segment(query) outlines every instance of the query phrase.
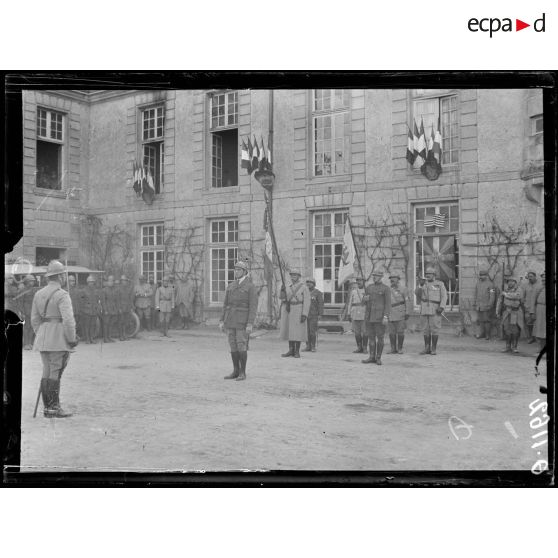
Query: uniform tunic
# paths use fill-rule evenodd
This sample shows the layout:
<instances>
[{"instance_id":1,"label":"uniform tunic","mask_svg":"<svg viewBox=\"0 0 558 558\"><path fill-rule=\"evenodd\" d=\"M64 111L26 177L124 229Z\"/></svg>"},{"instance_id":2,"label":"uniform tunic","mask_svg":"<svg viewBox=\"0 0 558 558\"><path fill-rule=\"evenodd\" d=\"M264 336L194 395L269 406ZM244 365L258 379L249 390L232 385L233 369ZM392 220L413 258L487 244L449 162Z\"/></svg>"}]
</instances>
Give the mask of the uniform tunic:
<instances>
[{"instance_id":1,"label":"uniform tunic","mask_svg":"<svg viewBox=\"0 0 558 558\"><path fill-rule=\"evenodd\" d=\"M102 289L101 296L101 305L104 316L114 316L118 315L119 311L119 292L116 286L111 287L107 286Z\"/></svg>"},{"instance_id":2,"label":"uniform tunic","mask_svg":"<svg viewBox=\"0 0 558 558\"><path fill-rule=\"evenodd\" d=\"M95 287L88 286L81 292L80 306L80 310L82 315L92 317L99 315L101 311L100 294L99 290Z\"/></svg>"},{"instance_id":3,"label":"uniform tunic","mask_svg":"<svg viewBox=\"0 0 558 558\"><path fill-rule=\"evenodd\" d=\"M175 294L176 294L175 301L177 307L180 315L183 318L193 318L193 309L194 295L195 295L193 287L190 281L181 281L177 284Z\"/></svg>"},{"instance_id":4,"label":"uniform tunic","mask_svg":"<svg viewBox=\"0 0 558 558\"><path fill-rule=\"evenodd\" d=\"M385 326L383 322L384 317L389 317L391 310L391 292L389 287L382 283L378 284L374 283L366 287L365 293L368 297L366 304L365 320L367 324L367 331L369 339L374 343L376 338L383 339L385 332Z\"/></svg>"},{"instance_id":5,"label":"uniform tunic","mask_svg":"<svg viewBox=\"0 0 558 558\"><path fill-rule=\"evenodd\" d=\"M290 309L288 312L284 301L281 307L280 338L283 340L299 342L308 341L307 328L306 323L300 323L301 316L308 316L310 308L310 292L306 285L301 282L295 284L286 286L286 299L290 304Z\"/></svg>"},{"instance_id":6,"label":"uniform tunic","mask_svg":"<svg viewBox=\"0 0 558 558\"><path fill-rule=\"evenodd\" d=\"M363 288L354 287L351 291L349 299L348 309L348 313L351 318L353 326L353 330L356 335L364 335L366 334L364 318L365 319L366 306L363 302L363 297L365 293L365 289Z\"/></svg>"},{"instance_id":7,"label":"uniform tunic","mask_svg":"<svg viewBox=\"0 0 558 558\"><path fill-rule=\"evenodd\" d=\"M406 325L405 320L413 311L413 307L409 291L406 287L402 286L390 287L391 297L391 310L389 316L389 333L393 335L394 334L403 333Z\"/></svg>"},{"instance_id":8,"label":"uniform tunic","mask_svg":"<svg viewBox=\"0 0 558 558\"><path fill-rule=\"evenodd\" d=\"M231 352L243 352L248 350L249 334L245 331L248 324L253 325L256 315L258 300L258 295L256 287L247 275L241 280L233 280L227 287L223 307L223 312L221 319L227 332Z\"/></svg>"},{"instance_id":9,"label":"uniform tunic","mask_svg":"<svg viewBox=\"0 0 558 558\"><path fill-rule=\"evenodd\" d=\"M319 316L323 314L324 303L323 298L323 294L318 289L314 288L313 290L308 289L310 294L310 306L307 321L308 337L313 336L317 333Z\"/></svg>"},{"instance_id":10,"label":"uniform tunic","mask_svg":"<svg viewBox=\"0 0 558 558\"><path fill-rule=\"evenodd\" d=\"M121 313L126 314L132 311L134 307L134 291L132 285L126 285L122 284L117 288L118 292L119 309Z\"/></svg>"},{"instance_id":11,"label":"uniform tunic","mask_svg":"<svg viewBox=\"0 0 558 558\"><path fill-rule=\"evenodd\" d=\"M490 322L490 314L494 306L496 299L496 290L492 281L486 279L484 280L479 280L475 287L474 304L473 302L474 309L476 309L478 313L478 322Z\"/></svg>"},{"instance_id":12,"label":"uniform tunic","mask_svg":"<svg viewBox=\"0 0 558 558\"><path fill-rule=\"evenodd\" d=\"M498 302L496 311L497 315L501 317L505 335L519 335L524 326L524 321L523 312L521 305L524 295L522 289L517 286L512 289L507 288L500 296Z\"/></svg>"},{"instance_id":13,"label":"uniform tunic","mask_svg":"<svg viewBox=\"0 0 558 558\"><path fill-rule=\"evenodd\" d=\"M445 309L447 302L447 292L444 283L438 280L426 281L424 285L416 288L415 293L420 303L420 309L423 331L424 334L437 334L441 327L442 316L436 311Z\"/></svg>"},{"instance_id":14,"label":"uniform tunic","mask_svg":"<svg viewBox=\"0 0 558 558\"><path fill-rule=\"evenodd\" d=\"M155 296L155 307L159 309L163 313L171 313L175 305L174 296L175 291L173 287L169 286L160 286L157 290Z\"/></svg>"},{"instance_id":15,"label":"uniform tunic","mask_svg":"<svg viewBox=\"0 0 558 558\"><path fill-rule=\"evenodd\" d=\"M534 336L540 339L546 339L546 291L544 286L541 286L537 294L535 301L535 317L536 315L535 323L533 331Z\"/></svg>"},{"instance_id":16,"label":"uniform tunic","mask_svg":"<svg viewBox=\"0 0 558 558\"><path fill-rule=\"evenodd\" d=\"M147 309L151 307L151 300L153 292L151 285L146 283L136 285L134 293L135 303L136 308L141 309Z\"/></svg>"}]
</instances>

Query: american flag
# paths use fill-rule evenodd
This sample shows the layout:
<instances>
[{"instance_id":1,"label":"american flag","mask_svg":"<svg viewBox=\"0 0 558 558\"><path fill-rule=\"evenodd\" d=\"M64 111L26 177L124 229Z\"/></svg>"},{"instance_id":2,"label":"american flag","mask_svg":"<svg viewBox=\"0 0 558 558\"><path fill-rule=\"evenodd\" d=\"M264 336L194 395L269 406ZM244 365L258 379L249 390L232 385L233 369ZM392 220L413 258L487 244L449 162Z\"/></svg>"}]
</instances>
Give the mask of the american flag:
<instances>
[{"instance_id":1,"label":"american flag","mask_svg":"<svg viewBox=\"0 0 558 558\"><path fill-rule=\"evenodd\" d=\"M445 225L445 220L446 216L443 214L437 213L424 219L424 226L426 227L430 227L435 226L433 227L443 228Z\"/></svg>"}]
</instances>

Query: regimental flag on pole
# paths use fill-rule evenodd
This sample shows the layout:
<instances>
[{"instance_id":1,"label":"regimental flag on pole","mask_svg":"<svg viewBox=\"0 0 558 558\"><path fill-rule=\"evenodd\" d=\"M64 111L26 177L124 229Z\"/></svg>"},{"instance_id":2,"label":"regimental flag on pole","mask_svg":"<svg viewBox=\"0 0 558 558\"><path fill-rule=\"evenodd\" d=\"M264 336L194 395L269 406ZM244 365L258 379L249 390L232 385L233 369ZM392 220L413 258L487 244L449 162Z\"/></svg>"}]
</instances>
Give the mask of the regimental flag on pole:
<instances>
[{"instance_id":1,"label":"regimental flag on pole","mask_svg":"<svg viewBox=\"0 0 558 558\"><path fill-rule=\"evenodd\" d=\"M245 142L246 141L242 140L241 155L241 168L242 168L246 169L248 174L251 174L252 171L251 162L249 155L248 147Z\"/></svg>"},{"instance_id":2,"label":"regimental flag on pole","mask_svg":"<svg viewBox=\"0 0 558 558\"><path fill-rule=\"evenodd\" d=\"M408 162L412 167L413 165L415 160L414 143L414 138L410 128L408 126L408 143L407 147L406 158Z\"/></svg>"},{"instance_id":3,"label":"regimental flag on pole","mask_svg":"<svg viewBox=\"0 0 558 558\"><path fill-rule=\"evenodd\" d=\"M423 120L421 116L421 124L419 132L418 140L416 149L418 154L417 159L419 162L419 166L422 166L426 160L426 139L424 129Z\"/></svg>"},{"instance_id":4,"label":"regimental flag on pole","mask_svg":"<svg viewBox=\"0 0 558 558\"><path fill-rule=\"evenodd\" d=\"M356 249L354 243L349 219L346 220L343 241L342 254L339 269L337 281L338 286L341 286L345 281L349 280L355 276L354 264L356 256Z\"/></svg>"},{"instance_id":5,"label":"regimental flag on pole","mask_svg":"<svg viewBox=\"0 0 558 558\"><path fill-rule=\"evenodd\" d=\"M440 130L440 123L438 118L438 130L434 133L433 149L432 147L433 155L434 159L436 160L438 164L441 164L442 150L442 138Z\"/></svg>"},{"instance_id":6,"label":"regimental flag on pole","mask_svg":"<svg viewBox=\"0 0 558 558\"><path fill-rule=\"evenodd\" d=\"M419 151L418 146L419 148L419 132L418 127L415 119L414 123L413 138L413 146L414 162L419 162L419 166L421 166L422 165L424 161L420 161Z\"/></svg>"}]
</instances>

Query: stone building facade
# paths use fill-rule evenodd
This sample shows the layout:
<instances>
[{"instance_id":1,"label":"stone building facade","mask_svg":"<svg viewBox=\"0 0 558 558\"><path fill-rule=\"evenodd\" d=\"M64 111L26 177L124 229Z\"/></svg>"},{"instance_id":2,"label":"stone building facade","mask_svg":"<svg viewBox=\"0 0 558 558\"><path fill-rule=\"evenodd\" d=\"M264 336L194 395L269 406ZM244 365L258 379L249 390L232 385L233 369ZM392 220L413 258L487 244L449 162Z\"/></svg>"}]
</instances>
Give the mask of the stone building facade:
<instances>
[{"instance_id":1,"label":"stone building facade","mask_svg":"<svg viewBox=\"0 0 558 558\"><path fill-rule=\"evenodd\" d=\"M487 267L498 282L506 265L522 277L528 268L544 269L542 94L538 89L493 90L485 89L439 90L420 89L278 90L192 90L146 91L25 91L23 101L24 158L23 163L24 237L8 259L23 258L40 266L53 257L110 272L155 275L159 280L166 271L195 282L199 318L211 321L220 314L224 290L236 258L247 258L261 293L260 321L273 320L277 289L263 272L265 191L240 165L242 140L272 143L272 163L276 179L273 191L273 221L280 253L287 267L302 268L302 274L315 276L330 313L340 313L346 299L346 286L336 285L335 274L340 261L345 218L350 217L364 275L368 277L375 265L398 271L411 288L426 265L435 264L448 287L453 312L469 305L479 267ZM442 173L431 180L405 160L409 129L422 121L427 135L439 128L442 134ZM157 194L149 205L132 189L134 162L150 167ZM440 226L424 226L434 214L443 215Z\"/></svg>"}]
</instances>

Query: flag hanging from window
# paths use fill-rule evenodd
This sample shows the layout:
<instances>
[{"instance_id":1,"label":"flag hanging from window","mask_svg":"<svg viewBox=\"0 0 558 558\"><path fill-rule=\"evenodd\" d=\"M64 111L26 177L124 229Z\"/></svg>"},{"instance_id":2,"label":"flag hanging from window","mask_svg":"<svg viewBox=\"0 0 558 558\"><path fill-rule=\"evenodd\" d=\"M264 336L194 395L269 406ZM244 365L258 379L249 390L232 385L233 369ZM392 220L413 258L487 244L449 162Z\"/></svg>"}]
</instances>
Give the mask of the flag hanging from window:
<instances>
[{"instance_id":1,"label":"flag hanging from window","mask_svg":"<svg viewBox=\"0 0 558 558\"><path fill-rule=\"evenodd\" d=\"M408 141L406 157L407 160L411 166L413 165L415 160L414 145L414 137L409 126L408 127Z\"/></svg>"},{"instance_id":2,"label":"flag hanging from window","mask_svg":"<svg viewBox=\"0 0 558 558\"><path fill-rule=\"evenodd\" d=\"M437 228L445 228L445 222L446 216L443 214L437 213L424 219L424 227L431 227L433 226Z\"/></svg>"},{"instance_id":3,"label":"flag hanging from window","mask_svg":"<svg viewBox=\"0 0 558 558\"><path fill-rule=\"evenodd\" d=\"M256 138L254 136L252 155L252 167L253 169L257 169L259 168L260 158L260 150L258 146Z\"/></svg>"},{"instance_id":4,"label":"flag hanging from window","mask_svg":"<svg viewBox=\"0 0 558 558\"><path fill-rule=\"evenodd\" d=\"M141 194L143 201L149 205L152 205L156 193L154 187L154 182L149 167L146 172L144 167L142 170L142 190Z\"/></svg>"},{"instance_id":5,"label":"flag hanging from window","mask_svg":"<svg viewBox=\"0 0 558 558\"><path fill-rule=\"evenodd\" d=\"M137 198L141 197L142 188L141 179L141 166L134 160L133 167L133 190L135 191Z\"/></svg>"},{"instance_id":6,"label":"flag hanging from window","mask_svg":"<svg viewBox=\"0 0 558 558\"><path fill-rule=\"evenodd\" d=\"M438 121L438 127L437 131L432 123L430 132L427 137L425 132L423 119L421 117L420 130L415 119L413 133L408 126L408 141L407 145L406 158L411 166L421 168L426 161L436 163L441 171L441 153L442 137L439 129L440 125Z\"/></svg>"},{"instance_id":7,"label":"flag hanging from window","mask_svg":"<svg viewBox=\"0 0 558 558\"><path fill-rule=\"evenodd\" d=\"M346 220L344 234L342 252L337 281L338 286L341 286L344 282L353 278L355 274L354 265L356 254L356 249L354 243L349 219Z\"/></svg>"},{"instance_id":8,"label":"flag hanging from window","mask_svg":"<svg viewBox=\"0 0 558 558\"><path fill-rule=\"evenodd\" d=\"M242 140L241 155L241 168L242 168L246 169L248 174L251 174L252 170L251 162L249 154L248 146L244 140Z\"/></svg>"}]
</instances>

